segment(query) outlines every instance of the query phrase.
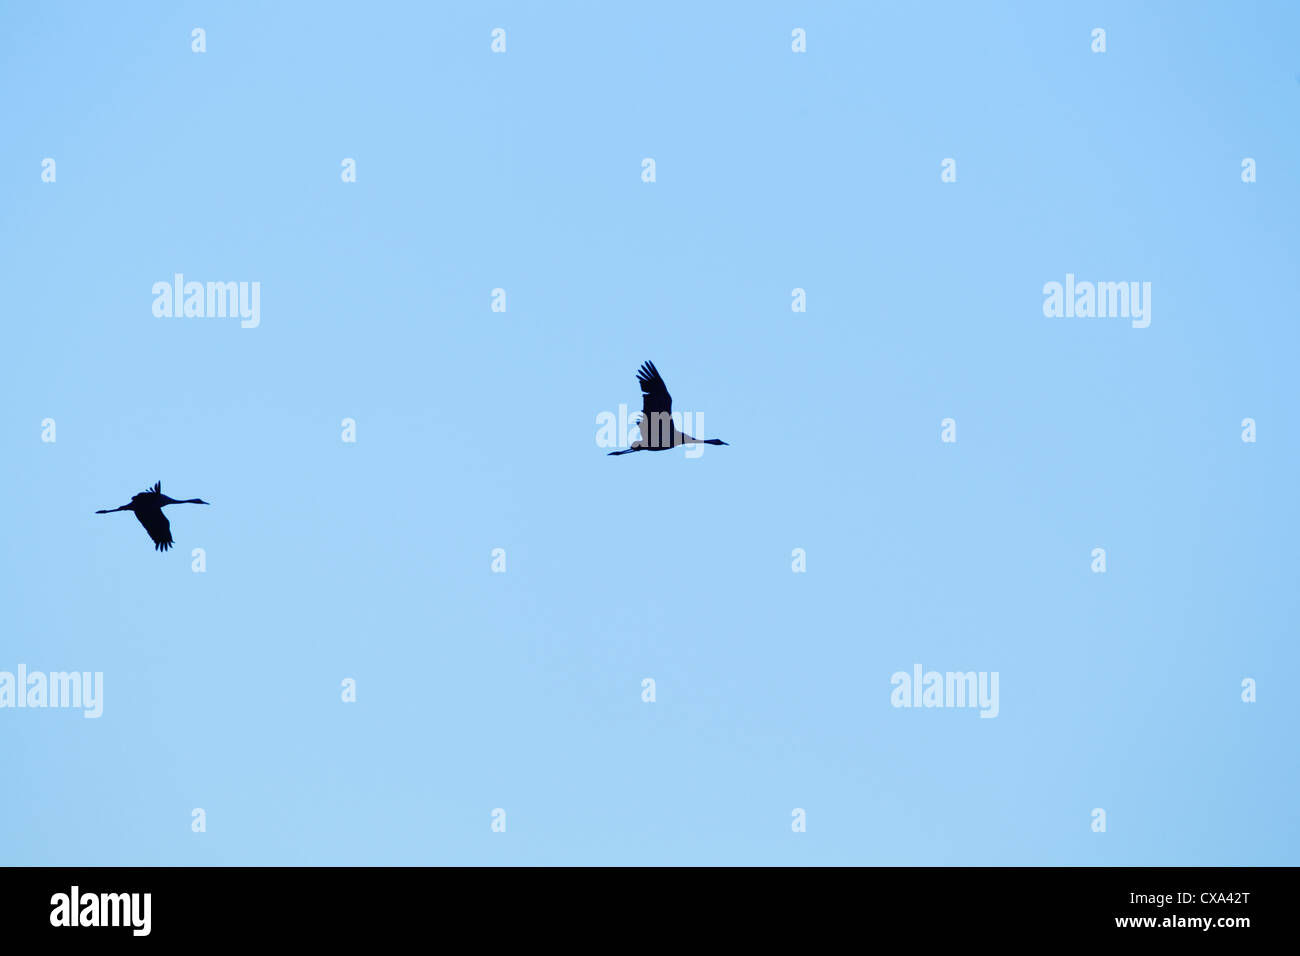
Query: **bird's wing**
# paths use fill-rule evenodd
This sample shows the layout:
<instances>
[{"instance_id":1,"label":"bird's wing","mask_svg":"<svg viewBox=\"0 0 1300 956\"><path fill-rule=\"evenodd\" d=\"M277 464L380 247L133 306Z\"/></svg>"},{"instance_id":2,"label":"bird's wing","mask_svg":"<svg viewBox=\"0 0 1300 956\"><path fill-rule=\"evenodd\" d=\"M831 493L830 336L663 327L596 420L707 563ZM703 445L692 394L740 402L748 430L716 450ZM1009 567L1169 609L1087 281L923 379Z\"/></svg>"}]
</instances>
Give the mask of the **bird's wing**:
<instances>
[{"instance_id":1,"label":"bird's wing","mask_svg":"<svg viewBox=\"0 0 1300 956\"><path fill-rule=\"evenodd\" d=\"M173 546L173 540L168 521L160 508L143 509L135 511L137 518L155 544L156 550L165 551Z\"/></svg>"},{"instance_id":2,"label":"bird's wing","mask_svg":"<svg viewBox=\"0 0 1300 956\"><path fill-rule=\"evenodd\" d=\"M161 494L159 481L153 486L149 487L139 494L133 495L131 499L133 503L143 500L147 500L153 496Z\"/></svg>"},{"instance_id":3,"label":"bird's wing","mask_svg":"<svg viewBox=\"0 0 1300 956\"><path fill-rule=\"evenodd\" d=\"M637 376L643 395L643 413L647 418L655 414L671 412L671 397L662 378L652 362L646 361L638 371Z\"/></svg>"}]
</instances>

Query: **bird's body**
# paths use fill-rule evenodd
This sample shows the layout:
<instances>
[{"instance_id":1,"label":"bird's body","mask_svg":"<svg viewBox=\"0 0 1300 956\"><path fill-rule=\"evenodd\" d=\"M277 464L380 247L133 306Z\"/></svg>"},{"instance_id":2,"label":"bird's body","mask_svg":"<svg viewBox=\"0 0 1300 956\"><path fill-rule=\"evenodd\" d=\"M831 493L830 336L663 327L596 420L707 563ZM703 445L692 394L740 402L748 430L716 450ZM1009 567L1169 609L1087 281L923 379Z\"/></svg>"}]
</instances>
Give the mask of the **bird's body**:
<instances>
[{"instance_id":1,"label":"bird's body","mask_svg":"<svg viewBox=\"0 0 1300 956\"><path fill-rule=\"evenodd\" d=\"M114 509L98 510L97 515L119 511L129 511L133 512L150 537L158 551L164 551L172 547L174 543L168 521L161 509L167 505L182 503L209 504L201 499L175 500L161 493L161 486L159 481L152 488L133 496L129 504Z\"/></svg>"},{"instance_id":2,"label":"bird's body","mask_svg":"<svg viewBox=\"0 0 1300 956\"><path fill-rule=\"evenodd\" d=\"M608 453L610 455L620 455L643 450L658 451L697 443L717 445L728 444L718 439L697 439L679 430L673 422L671 416L671 397L662 378L652 362L646 361L638 370L637 379L643 393L643 405L642 414L638 421L640 436L629 448Z\"/></svg>"}]
</instances>

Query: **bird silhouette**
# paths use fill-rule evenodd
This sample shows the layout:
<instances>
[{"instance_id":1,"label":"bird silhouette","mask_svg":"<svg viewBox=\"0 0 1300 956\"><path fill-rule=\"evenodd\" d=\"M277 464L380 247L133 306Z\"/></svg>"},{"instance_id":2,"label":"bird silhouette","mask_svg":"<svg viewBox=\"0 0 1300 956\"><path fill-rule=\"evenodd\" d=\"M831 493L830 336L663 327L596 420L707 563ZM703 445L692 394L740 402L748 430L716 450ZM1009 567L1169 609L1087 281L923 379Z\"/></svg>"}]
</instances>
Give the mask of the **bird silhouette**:
<instances>
[{"instance_id":1,"label":"bird silhouette","mask_svg":"<svg viewBox=\"0 0 1300 956\"><path fill-rule=\"evenodd\" d=\"M671 397L662 378L652 362L647 360L638 370L637 379L643 393L643 410L637 422L641 437L628 448L607 453L611 455L620 455L643 450L663 450L687 444L699 443L715 445L726 445L727 443L718 439L697 439L678 430L671 418Z\"/></svg>"},{"instance_id":2,"label":"bird silhouette","mask_svg":"<svg viewBox=\"0 0 1300 956\"><path fill-rule=\"evenodd\" d=\"M172 547L174 543L171 535L169 523L162 511L163 506L180 503L210 504L200 499L175 500L161 493L161 485L159 481L152 488L133 496L129 504L114 509L98 510L95 514L103 514L121 511L129 511L133 512L150 537L158 551L164 551Z\"/></svg>"}]
</instances>

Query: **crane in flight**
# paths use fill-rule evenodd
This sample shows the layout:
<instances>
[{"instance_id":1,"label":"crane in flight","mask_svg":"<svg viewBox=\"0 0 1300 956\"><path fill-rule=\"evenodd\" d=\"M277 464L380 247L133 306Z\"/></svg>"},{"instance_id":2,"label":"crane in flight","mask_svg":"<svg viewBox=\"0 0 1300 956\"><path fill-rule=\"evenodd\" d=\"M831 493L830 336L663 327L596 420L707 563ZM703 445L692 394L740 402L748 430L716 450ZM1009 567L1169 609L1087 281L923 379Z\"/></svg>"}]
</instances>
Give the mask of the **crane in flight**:
<instances>
[{"instance_id":1,"label":"crane in flight","mask_svg":"<svg viewBox=\"0 0 1300 956\"><path fill-rule=\"evenodd\" d=\"M158 481L152 488L133 496L128 504L114 509L98 510L95 514L103 514L121 511L129 511L133 512L150 537L158 551L165 551L174 545L169 523L162 510L163 506L181 503L210 504L200 499L175 500L161 493L161 485Z\"/></svg>"},{"instance_id":2,"label":"crane in flight","mask_svg":"<svg viewBox=\"0 0 1300 956\"><path fill-rule=\"evenodd\" d=\"M628 448L607 453L611 455L620 455L643 450L657 451L695 443L718 445L728 445L720 439L697 439L677 429L671 418L671 397L661 376L651 361L645 361L638 371L637 379L643 394L643 410L638 422L640 438Z\"/></svg>"}]
</instances>

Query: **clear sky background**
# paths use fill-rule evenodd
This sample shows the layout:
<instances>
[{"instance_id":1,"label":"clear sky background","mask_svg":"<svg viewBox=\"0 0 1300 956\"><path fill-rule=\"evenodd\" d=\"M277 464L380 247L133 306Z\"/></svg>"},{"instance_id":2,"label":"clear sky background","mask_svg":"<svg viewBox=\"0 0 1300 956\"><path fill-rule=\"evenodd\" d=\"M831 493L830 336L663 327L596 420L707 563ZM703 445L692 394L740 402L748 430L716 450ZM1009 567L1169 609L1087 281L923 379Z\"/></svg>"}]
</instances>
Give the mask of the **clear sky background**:
<instances>
[{"instance_id":1,"label":"clear sky background","mask_svg":"<svg viewBox=\"0 0 1300 956\"><path fill-rule=\"evenodd\" d=\"M1300 12L1294 4L458 4L7 4L0 15L0 202L7 315L0 381L5 519L0 669L103 671L105 712L0 709L0 862L30 864L1278 864L1300 863L1297 823L1297 347ZM610 458L595 444L597 414L640 405L634 370L654 359L676 401L731 447ZM261 321L154 318L151 286L178 271L190 279L261 282ZM1043 317L1043 285L1070 272L1085 280L1152 282L1152 322ZM890 707L892 673L924 669L999 672L1001 713ZM212 502L168 509L177 549L158 554L131 514L97 515L158 480L171 496ZM491 549L506 548L507 573L491 573ZM507 30L507 53L490 52L492 28ZM1242 158L1257 160L1258 183L1241 182ZM1107 29L1107 53L1091 52L1092 28ZM340 182L343 158L356 158L358 182ZM1241 702L1242 679L1258 681L1258 703ZM807 54L791 53L793 28L807 30ZM340 702L342 679L357 680L357 703ZM944 158L957 159L957 183L939 181ZM206 29L207 53L191 53L192 28ZM1107 549L1107 573L1090 571L1094 547ZM791 312L793 288L807 289L807 313Z\"/></svg>"}]
</instances>

